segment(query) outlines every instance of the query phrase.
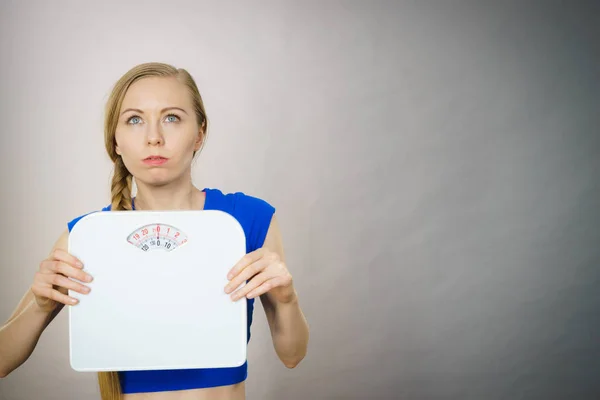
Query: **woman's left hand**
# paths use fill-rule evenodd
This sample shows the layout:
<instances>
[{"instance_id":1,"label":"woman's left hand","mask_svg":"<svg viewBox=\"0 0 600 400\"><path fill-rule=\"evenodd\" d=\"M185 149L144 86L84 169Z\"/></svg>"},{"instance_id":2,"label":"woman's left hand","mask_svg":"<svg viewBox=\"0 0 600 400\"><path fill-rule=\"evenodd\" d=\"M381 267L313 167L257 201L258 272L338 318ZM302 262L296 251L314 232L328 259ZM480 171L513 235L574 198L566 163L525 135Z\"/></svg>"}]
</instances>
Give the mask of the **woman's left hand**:
<instances>
[{"instance_id":1,"label":"woman's left hand","mask_svg":"<svg viewBox=\"0 0 600 400\"><path fill-rule=\"evenodd\" d=\"M261 295L267 292L276 302L286 303L292 301L296 295L293 285L293 279L287 268L285 263L277 253L265 248L261 248L245 255L230 271L227 277L230 281L225 287L225 293L229 294L243 283L249 280L244 286L231 294L232 301L236 301L244 296L250 299Z\"/></svg>"}]
</instances>

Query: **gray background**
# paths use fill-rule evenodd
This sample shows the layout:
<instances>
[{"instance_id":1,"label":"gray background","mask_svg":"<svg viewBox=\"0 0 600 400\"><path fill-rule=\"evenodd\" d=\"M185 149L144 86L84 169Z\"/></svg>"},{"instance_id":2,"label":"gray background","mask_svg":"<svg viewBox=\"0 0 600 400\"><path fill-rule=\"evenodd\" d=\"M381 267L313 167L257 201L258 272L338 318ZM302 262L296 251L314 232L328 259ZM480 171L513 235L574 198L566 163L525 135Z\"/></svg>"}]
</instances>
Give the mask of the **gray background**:
<instances>
[{"instance_id":1,"label":"gray background","mask_svg":"<svg viewBox=\"0 0 600 400\"><path fill-rule=\"evenodd\" d=\"M600 52L600 3L579 1L394 1L362 1L182 2L2 2L0 17L0 89L2 216L0 287L0 318L7 319L68 220L108 204L111 166L103 148L102 111L111 86L130 66L147 61L165 61L188 69L197 80L211 121L209 140L194 169L195 184L262 197L278 208L288 260L312 332L308 356L295 370L287 370L275 357L262 307L257 306L251 344L248 399L591 399L600 397L599 285ZM0 383L0 399L98 399L95 374L74 373L68 365L67 313L63 313L48 327L30 360Z\"/></svg>"}]
</instances>

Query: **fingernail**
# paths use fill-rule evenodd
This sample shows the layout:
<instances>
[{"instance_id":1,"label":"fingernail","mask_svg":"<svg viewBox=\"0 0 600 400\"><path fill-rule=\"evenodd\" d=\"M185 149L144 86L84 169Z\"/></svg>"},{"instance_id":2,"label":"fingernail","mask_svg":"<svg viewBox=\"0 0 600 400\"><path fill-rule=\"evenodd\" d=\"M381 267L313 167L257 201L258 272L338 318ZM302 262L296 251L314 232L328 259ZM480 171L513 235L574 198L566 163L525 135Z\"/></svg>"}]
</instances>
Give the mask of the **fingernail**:
<instances>
[{"instance_id":1,"label":"fingernail","mask_svg":"<svg viewBox=\"0 0 600 400\"><path fill-rule=\"evenodd\" d=\"M87 277L87 281L90 282L93 280L93 277L89 275Z\"/></svg>"},{"instance_id":2,"label":"fingernail","mask_svg":"<svg viewBox=\"0 0 600 400\"><path fill-rule=\"evenodd\" d=\"M88 287L84 287L83 290L85 293L89 293L91 289Z\"/></svg>"},{"instance_id":3,"label":"fingernail","mask_svg":"<svg viewBox=\"0 0 600 400\"><path fill-rule=\"evenodd\" d=\"M78 301L77 299L71 298L70 301L72 304L76 304Z\"/></svg>"}]
</instances>

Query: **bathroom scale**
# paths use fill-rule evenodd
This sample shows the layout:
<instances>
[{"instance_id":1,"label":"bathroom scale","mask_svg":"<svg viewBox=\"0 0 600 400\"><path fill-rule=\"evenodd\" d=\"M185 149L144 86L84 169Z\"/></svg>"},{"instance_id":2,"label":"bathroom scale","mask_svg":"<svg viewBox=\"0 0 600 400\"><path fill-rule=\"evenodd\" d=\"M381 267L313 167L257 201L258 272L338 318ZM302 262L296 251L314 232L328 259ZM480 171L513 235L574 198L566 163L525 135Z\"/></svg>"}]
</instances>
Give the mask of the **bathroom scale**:
<instances>
[{"instance_id":1,"label":"bathroom scale","mask_svg":"<svg viewBox=\"0 0 600 400\"><path fill-rule=\"evenodd\" d=\"M218 210L172 210L166 211L125 211L95 212L82 217L71 230L68 241L69 253L83 261L85 271L93 277L92 283L84 283L92 289L88 295L69 290L69 295L79 299L79 304L69 307L70 364L75 371L112 371L234 367L242 365L246 361L247 339L247 306L245 297L233 302L224 289L228 281L226 274L246 253L246 239L243 229L237 220L229 214Z\"/></svg>"}]
</instances>

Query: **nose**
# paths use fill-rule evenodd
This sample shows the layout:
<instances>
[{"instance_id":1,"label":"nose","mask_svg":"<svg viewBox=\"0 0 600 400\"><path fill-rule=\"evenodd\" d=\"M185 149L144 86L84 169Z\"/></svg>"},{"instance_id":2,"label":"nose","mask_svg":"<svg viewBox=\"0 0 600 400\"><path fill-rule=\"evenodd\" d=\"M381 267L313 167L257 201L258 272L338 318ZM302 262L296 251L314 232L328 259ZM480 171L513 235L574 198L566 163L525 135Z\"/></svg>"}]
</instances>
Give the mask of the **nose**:
<instances>
[{"instance_id":1,"label":"nose","mask_svg":"<svg viewBox=\"0 0 600 400\"><path fill-rule=\"evenodd\" d=\"M160 145L164 143L164 140L160 125L161 124L152 125L154 124L150 124L147 126L149 126L147 134L147 143L154 146L156 145Z\"/></svg>"}]
</instances>

